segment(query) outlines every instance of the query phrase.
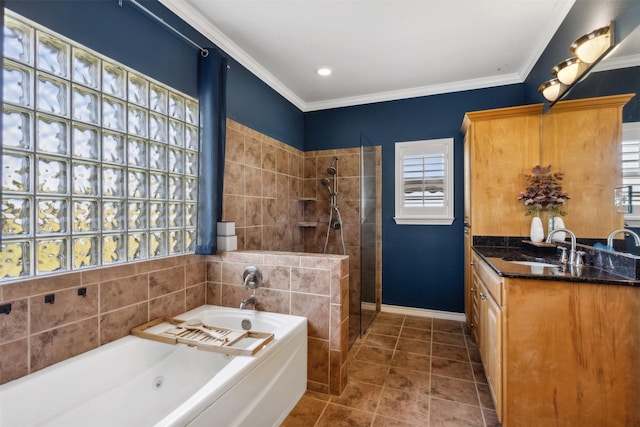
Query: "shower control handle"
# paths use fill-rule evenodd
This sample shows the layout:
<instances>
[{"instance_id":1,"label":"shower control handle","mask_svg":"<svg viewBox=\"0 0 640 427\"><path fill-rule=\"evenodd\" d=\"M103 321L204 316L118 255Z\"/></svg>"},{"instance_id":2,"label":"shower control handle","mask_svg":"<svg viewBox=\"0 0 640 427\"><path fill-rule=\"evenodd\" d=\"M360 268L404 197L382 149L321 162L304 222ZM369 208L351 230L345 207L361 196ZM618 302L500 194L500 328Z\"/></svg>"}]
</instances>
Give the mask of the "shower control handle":
<instances>
[{"instance_id":1,"label":"shower control handle","mask_svg":"<svg viewBox=\"0 0 640 427\"><path fill-rule=\"evenodd\" d=\"M255 289L259 287L263 284L263 277L261 271L257 267L253 266L248 266L244 271L243 275L244 287L245 290L251 289Z\"/></svg>"}]
</instances>

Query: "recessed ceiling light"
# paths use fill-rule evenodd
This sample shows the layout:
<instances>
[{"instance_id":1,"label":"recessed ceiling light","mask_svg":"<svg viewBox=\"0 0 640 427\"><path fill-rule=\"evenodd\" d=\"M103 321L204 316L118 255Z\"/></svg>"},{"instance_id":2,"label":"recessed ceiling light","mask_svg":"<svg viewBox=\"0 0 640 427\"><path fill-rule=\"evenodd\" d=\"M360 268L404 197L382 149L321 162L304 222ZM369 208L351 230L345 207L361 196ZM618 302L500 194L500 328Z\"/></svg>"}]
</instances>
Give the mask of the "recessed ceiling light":
<instances>
[{"instance_id":1,"label":"recessed ceiling light","mask_svg":"<svg viewBox=\"0 0 640 427\"><path fill-rule=\"evenodd\" d=\"M317 74L321 76L326 77L332 74L333 70L331 68L327 67L321 67L316 70Z\"/></svg>"}]
</instances>

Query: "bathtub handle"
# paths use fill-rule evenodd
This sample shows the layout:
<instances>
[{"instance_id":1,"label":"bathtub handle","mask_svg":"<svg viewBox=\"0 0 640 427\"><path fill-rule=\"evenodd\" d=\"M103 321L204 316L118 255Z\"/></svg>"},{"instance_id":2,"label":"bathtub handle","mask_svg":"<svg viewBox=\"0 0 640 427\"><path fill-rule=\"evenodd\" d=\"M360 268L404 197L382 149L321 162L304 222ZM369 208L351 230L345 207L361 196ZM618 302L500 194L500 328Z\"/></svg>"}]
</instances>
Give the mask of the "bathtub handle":
<instances>
[{"instance_id":1,"label":"bathtub handle","mask_svg":"<svg viewBox=\"0 0 640 427\"><path fill-rule=\"evenodd\" d=\"M250 266L245 269L243 274L244 286L245 290L251 289L255 289L261 286L263 282L263 278L262 274L258 268L254 266Z\"/></svg>"}]
</instances>

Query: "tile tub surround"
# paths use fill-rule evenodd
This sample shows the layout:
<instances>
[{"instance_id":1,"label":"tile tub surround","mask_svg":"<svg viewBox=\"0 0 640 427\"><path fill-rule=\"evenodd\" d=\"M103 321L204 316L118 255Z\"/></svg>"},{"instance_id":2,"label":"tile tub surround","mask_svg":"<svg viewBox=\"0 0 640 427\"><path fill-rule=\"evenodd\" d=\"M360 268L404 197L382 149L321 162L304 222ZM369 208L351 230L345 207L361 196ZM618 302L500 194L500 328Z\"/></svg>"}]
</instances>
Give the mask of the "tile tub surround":
<instances>
[{"instance_id":1,"label":"tile tub surround","mask_svg":"<svg viewBox=\"0 0 640 427\"><path fill-rule=\"evenodd\" d=\"M242 273L248 265L256 264L264 273L265 285L256 291L259 310L306 316L309 320L309 345L308 388L317 392L340 394L346 385L347 366L349 261L346 256L275 252L250 251L224 253L213 256L185 255L8 283L0 286L0 304L11 303L10 315L0 314L0 383L5 383L127 335L131 328L161 316L175 316L206 303L237 308L241 299L250 294L242 285ZM45 295L55 295L54 305L45 303ZM86 288L86 297L77 295L80 288Z\"/></svg>"},{"instance_id":2,"label":"tile tub surround","mask_svg":"<svg viewBox=\"0 0 640 427\"><path fill-rule=\"evenodd\" d=\"M0 300L2 304L11 303L11 314L0 314L0 384L13 380L127 335L131 328L161 316L174 316L206 303L206 257L191 255L182 255L171 257L6 283L0 286ZM44 298L49 295L54 295L54 304L46 303ZM83 288L87 291L85 296L78 295L78 291Z\"/></svg>"},{"instance_id":3,"label":"tile tub surround","mask_svg":"<svg viewBox=\"0 0 640 427\"><path fill-rule=\"evenodd\" d=\"M349 257L341 255L328 255L286 252L256 251L237 251L207 257L207 303L228 307L238 307L244 297L251 295L251 290L245 291L242 281L242 273L247 266L253 265L259 268L263 275L264 284L255 291L258 310L308 317L308 390L339 395L346 387L349 320Z\"/></svg>"}]
</instances>

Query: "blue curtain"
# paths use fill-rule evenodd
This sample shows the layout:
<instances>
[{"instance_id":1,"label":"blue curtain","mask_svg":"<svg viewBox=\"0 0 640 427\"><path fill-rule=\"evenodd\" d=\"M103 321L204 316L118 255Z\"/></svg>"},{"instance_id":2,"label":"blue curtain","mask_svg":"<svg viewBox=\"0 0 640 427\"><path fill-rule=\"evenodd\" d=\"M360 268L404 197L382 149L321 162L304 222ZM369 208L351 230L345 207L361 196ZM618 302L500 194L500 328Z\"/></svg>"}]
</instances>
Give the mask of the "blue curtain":
<instances>
[{"instance_id":1,"label":"blue curtain","mask_svg":"<svg viewBox=\"0 0 640 427\"><path fill-rule=\"evenodd\" d=\"M226 128L226 83L227 61L215 48L211 48L207 56L200 55L198 69L199 114L200 126L199 178L198 185L198 207L195 254L215 254L217 249L217 223L222 217L222 206Z\"/></svg>"}]
</instances>

